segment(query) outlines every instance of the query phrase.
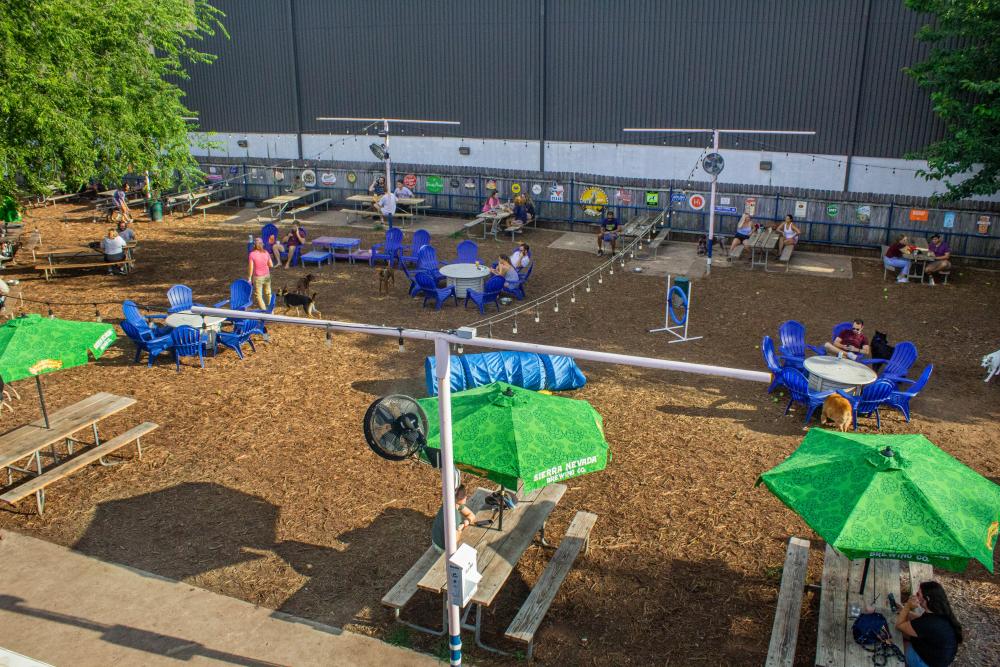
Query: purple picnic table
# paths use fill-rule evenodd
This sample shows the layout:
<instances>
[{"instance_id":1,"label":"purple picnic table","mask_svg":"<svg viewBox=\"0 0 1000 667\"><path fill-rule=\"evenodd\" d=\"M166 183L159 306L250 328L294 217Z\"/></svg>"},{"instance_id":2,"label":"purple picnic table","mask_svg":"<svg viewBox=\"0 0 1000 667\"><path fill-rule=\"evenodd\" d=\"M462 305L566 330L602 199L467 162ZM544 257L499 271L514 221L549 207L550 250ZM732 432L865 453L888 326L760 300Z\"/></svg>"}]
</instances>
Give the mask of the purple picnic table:
<instances>
[{"instance_id":1,"label":"purple picnic table","mask_svg":"<svg viewBox=\"0 0 1000 667\"><path fill-rule=\"evenodd\" d=\"M370 255L370 251L353 250L360 247L361 240L356 238L341 237L321 236L312 240L312 245L329 248L331 252L333 259L342 258L348 259L349 263L354 263L356 259L367 259ZM337 250L347 251L339 254Z\"/></svg>"}]
</instances>

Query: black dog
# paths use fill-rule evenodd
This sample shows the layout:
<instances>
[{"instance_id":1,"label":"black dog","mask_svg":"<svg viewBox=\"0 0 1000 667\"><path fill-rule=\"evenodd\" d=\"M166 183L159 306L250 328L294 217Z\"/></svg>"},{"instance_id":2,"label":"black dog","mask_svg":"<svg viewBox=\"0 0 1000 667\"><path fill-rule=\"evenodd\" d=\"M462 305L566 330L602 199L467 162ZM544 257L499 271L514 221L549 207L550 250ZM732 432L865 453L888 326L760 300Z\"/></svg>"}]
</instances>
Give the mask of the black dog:
<instances>
[{"instance_id":1,"label":"black dog","mask_svg":"<svg viewBox=\"0 0 1000 667\"><path fill-rule=\"evenodd\" d=\"M888 344L887 334L876 330L870 345L873 359L889 359L894 351L894 346ZM877 363L871 367L878 373L883 363Z\"/></svg>"},{"instance_id":2,"label":"black dog","mask_svg":"<svg viewBox=\"0 0 1000 667\"><path fill-rule=\"evenodd\" d=\"M322 315L315 306L316 292L310 296L289 292L285 287L279 293L283 300L285 307L285 315L292 311L297 311L301 310L306 317L319 316Z\"/></svg>"}]
</instances>

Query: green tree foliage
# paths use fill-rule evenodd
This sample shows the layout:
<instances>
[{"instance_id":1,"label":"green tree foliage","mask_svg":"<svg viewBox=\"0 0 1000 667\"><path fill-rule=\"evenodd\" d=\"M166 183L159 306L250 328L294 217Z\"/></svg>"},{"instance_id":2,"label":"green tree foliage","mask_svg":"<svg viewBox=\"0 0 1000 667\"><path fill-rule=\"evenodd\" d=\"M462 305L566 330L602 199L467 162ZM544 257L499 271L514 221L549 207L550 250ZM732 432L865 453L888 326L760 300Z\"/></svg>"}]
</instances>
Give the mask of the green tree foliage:
<instances>
[{"instance_id":1,"label":"green tree foliage","mask_svg":"<svg viewBox=\"0 0 1000 667\"><path fill-rule=\"evenodd\" d=\"M946 198L952 200L977 195L989 195L1000 191L1000 0L906 0L907 6L914 11L935 14L936 24L923 26L917 33L917 38L934 46L927 60L907 70L920 86L930 90L934 110L946 124L946 136L913 156L928 160L929 168L921 174L930 179L945 179L977 169L971 177L956 183L948 182Z\"/></svg>"},{"instance_id":2,"label":"green tree foliage","mask_svg":"<svg viewBox=\"0 0 1000 667\"><path fill-rule=\"evenodd\" d=\"M76 189L94 176L109 184L118 182L123 174L146 172L166 183L178 175L192 179L197 167L190 154L188 135L194 126L183 118L195 115L182 104L183 93L174 82L186 76L184 65L191 62L212 62L214 56L197 51L196 42L219 31L227 36L220 20L224 14L203 0L1 0L0 13L0 193L39 194L54 186Z\"/></svg>"}]
</instances>

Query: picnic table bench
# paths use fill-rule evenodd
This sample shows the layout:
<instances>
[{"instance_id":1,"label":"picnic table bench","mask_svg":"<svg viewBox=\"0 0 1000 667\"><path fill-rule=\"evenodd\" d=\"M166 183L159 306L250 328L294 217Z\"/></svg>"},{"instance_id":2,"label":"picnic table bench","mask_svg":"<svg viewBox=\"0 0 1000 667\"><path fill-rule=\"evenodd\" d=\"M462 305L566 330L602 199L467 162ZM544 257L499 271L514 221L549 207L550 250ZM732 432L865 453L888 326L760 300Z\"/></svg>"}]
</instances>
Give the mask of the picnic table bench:
<instances>
[{"instance_id":1,"label":"picnic table bench","mask_svg":"<svg viewBox=\"0 0 1000 667\"><path fill-rule=\"evenodd\" d=\"M6 489L0 496L0 500L12 505L31 495L35 494L38 513L43 514L46 487L95 461L103 465L113 465L103 460L109 455L135 441L140 458L141 454L140 438L158 427L155 423L145 422L105 442L101 442L98 427L100 421L125 409L136 403L134 398L115 395L107 392L99 392L77 403L49 414L49 429L41 419L8 432L0 437L0 467L7 469L7 485L13 485L15 471L25 478L20 484ZM93 429L94 443L83 443L73 435L88 427ZM45 469L42 464L42 450L47 449L55 465ZM67 459L60 464L56 444L65 441ZM74 455L74 446L80 444L93 444L90 448ZM36 470L30 470L33 463Z\"/></svg>"},{"instance_id":2,"label":"picnic table bench","mask_svg":"<svg viewBox=\"0 0 1000 667\"><path fill-rule=\"evenodd\" d=\"M310 203L308 203L298 206L290 211L293 221L297 221L297 215L315 209L321 205L325 205L326 210L329 210L329 203L334 200L330 198L323 198Z\"/></svg>"},{"instance_id":3,"label":"picnic table bench","mask_svg":"<svg viewBox=\"0 0 1000 667\"><path fill-rule=\"evenodd\" d=\"M750 237L745 243L751 250L751 259L750 270L761 265L766 272L767 270L769 253L777 247L780 234L770 228L760 228L752 233ZM757 258L759 254L762 258Z\"/></svg>"},{"instance_id":4,"label":"picnic table bench","mask_svg":"<svg viewBox=\"0 0 1000 667\"><path fill-rule=\"evenodd\" d=\"M768 652L764 667L792 667L794 660L809 551L809 541L795 537L791 537L787 548Z\"/></svg>"},{"instance_id":5,"label":"picnic table bench","mask_svg":"<svg viewBox=\"0 0 1000 667\"><path fill-rule=\"evenodd\" d=\"M383 217L380 211L369 209L343 208L339 210L341 212L362 217L370 217L379 218ZM414 214L406 212L398 212L392 215L394 219L404 219L411 218Z\"/></svg>"},{"instance_id":6,"label":"picnic table bench","mask_svg":"<svg viewBox=\"0 0 1000 667\"><path fill-rule=\"evenodd\" d=\"M125 256L122 260L111 262L98 261L96 257L102 255L101 251L87 246L59 248L33 251L33 255L39 255L47 258L47 263L34 266L35 271L42 271L47 282L58 270L98 268L123 267L130 270L134 268L135 260L131 251L138 245L134 242L126 245ZM52 262L55 257L69 258L70 262Z\"/></svg>"},{"instance_id":7,"label":"picnic table bench","mask_svg":"<svg viewBox=\"0 0 1000 667\"><path fill-rule=\"evenodd\" d=\"M533 492L519 502L513 510L504 513L504 531L488 527L469 526L462 533L462 542L473 546L477 553L477 566L482 578L463 615L462 628L474 632L477 645L489 651L504 654L509 653L484 644L481 638L483 607L491 606L509 578L520 558L539 534L544 545L544 530L547 519L566 491L566 485L553 484ZM509 631L514 640L527 643L532 651L535 632L578 553L585 546L593 522L586 513L579 513L564 541L565 546L536 585L538 592L531 595ZM431 546L382 600L382 604L393 609L395 618L414 629L438 635L445 633L444 622L441 630L423 627L400 619L400 611L419 589L442 596L443 604L442 621L446 619L447 607L446 557ZM479 488L467 504L482 520L494 512L484 504L488 492ZM475 622L467 624L468 615L475 611Z\"/></svg>"},{"instance_id":8,"label":"picnic table bench","mask_svg":"<svg viewBox=\"0 0 1000 667\"><path fill-rule=\"evenodd\" d=\"M223 188L218 190L205 189L196 191L176 194L167 197L164 207L172 214L178 208L183 208L182 215L186 216L192 214L197 206L205 199L209 199L215 193L225 193L227 188Z\"/></svg>"},{"instance_id":9,"label":"picnic table bench","mask_svg":"<svg viewBox=\"0 0 1000 667\"><path fill-rule=\"evenodd\" d=\"M207 211L210 209L228 204L235 201L237 202L243 198L241 195L237 195L231 197L195 206L195 210L200 210L203 214L203 221L207 221Z\"/></svg>"}]
</instances>

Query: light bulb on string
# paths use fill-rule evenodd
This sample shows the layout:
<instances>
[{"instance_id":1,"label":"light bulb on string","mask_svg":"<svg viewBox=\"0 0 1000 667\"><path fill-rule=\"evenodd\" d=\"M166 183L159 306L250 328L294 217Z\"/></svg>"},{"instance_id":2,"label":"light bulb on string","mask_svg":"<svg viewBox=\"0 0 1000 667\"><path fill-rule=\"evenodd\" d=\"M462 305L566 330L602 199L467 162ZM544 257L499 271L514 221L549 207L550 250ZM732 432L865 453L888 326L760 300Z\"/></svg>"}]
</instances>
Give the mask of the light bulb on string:
<instances>
[{"instance_id":1,"label":"light bulb on string","mask_svg":"<svg viewBox=\"0 0 1000 667\"><path fill-rule=\"evenodd\" d=\"M534 318L535 323L541 322L540 321L540 309L536 307L536 312Z\"/></svg>"},{"instance_id":2,"label":"light bulb on string","mask_svg":"<svg viewBox=\"0 0 1000 667\"><path fill-rule=\"evenodd\" d=\"M488 330L488 337L492 339L493 337L492 328L492 324L490 324Z\"/></svg>"},{"instance_id":3,"label":"light bulb on string","mask_svg":"<svg viewBox=\"0 0 1000 667\"><path fill-rule=\"evenodd\" d=\"M572 292L570 301L571 303L575 303L576 302L575 289L575 287Z\"/></svg>"},{"instance_id":4,"label":"light bulb on string","mask_svg":"<svg viewBox=\"0 0 1000 667\"><path fill-rule=\"evenodd\" d=\"M603 284L603 273L599 273L598 284Z\"/></svg>"},{"instance_id":5,"label":"light bulb on string","mask_svg":"<svg viewBox=\"0 0 1000 667\"><path fill-rule=\"evenodd\" d=\"M97 323L98 322L103 322L103 319L99 309L96 304L94 304L95 308L95 314Z\"/></svg>"},{"instance_id":6,"label":"light bulb on string","mask_svg":"<svg viewBox=\"0 0 1000 667\"><path fill-rule=\"evenodd\" d=\"M625 267L625 263L626 261L623 254L621 257L620 265L623 269Z\"/></svg>"},{"instance_id":7,"label":"light bulb on string","mask_svg":"<svg viewBox=\"0 0 1000 667\"><path fill-rule=\"evenodd\" d=\"M459 343L456 348L457 354L463 354L464 352L464 345L460 343Z\"/></svg>"},{"instance_id":8,"label":"light bulb on string","mask_svg":"<svg viewBox=\"0 0 1000 667\"><path fill-rule=\"evenodd\" d=\"M48 316L50 319L54 319L54 315L53 310L50 305L47 304L48 308Z\"/></svg>"},{"instance_id":9,"label":"light bulb on string","mask_svg":"<svg viewBox=\"0 0 1000 667\"><path fill-rule=\"evenodd\" d=\"M325 343L328 347L332 346L332 334L331 330L328 326L326 329L325 336Z\"/></svg>"},{"instance_id":10,"label":"light bulb on string","mask_svg":"<svg viewBox=\"0 0 1000 667\"><path fill-rule=\"evenodd\" d=\"M614 259L613 257L609 264L609 275L614 275Z\"/></svg>"},{"instance_id":11,"label":"light bulb on string","mask_svg":"<svg viewBox=\"0 0 1000 667\"><path fill-rule=\"evenodd\" d=\"M398 351L400 352L404 352L405 350L404 340L402 336L402 332L400 330L400 334L398 340Z\"/></svg>"},{"instance_id":12,"label":"light bulb on string","mask_svg":"<svg viewBox=\"0 0 1000 667\"><path fill-rule=\"evenodd\" d=\"M553 309L557 314L559 311L559 306L558 299L556 299L555 304Z\"/></svg>"},{"instance_id":13,"label":"light bulb on string","mask_svg":"<svg viewBox=\"0 0 1000 667\"><path fill-rule=\"evenodd\" d=\"M516 317L513 319L512 334L517 334L518 332Z\"/></svg>"},{"instance_id":14,"label":"light bulb on string","mask_svg":"<svg viewBox=\"0 0 1000 667\"><path fill-rule=\"evenodd\" d=\"M589 276L587 282L586 291L587 293L591 292L591 288Z\"/></svg>"}]
</instances>

